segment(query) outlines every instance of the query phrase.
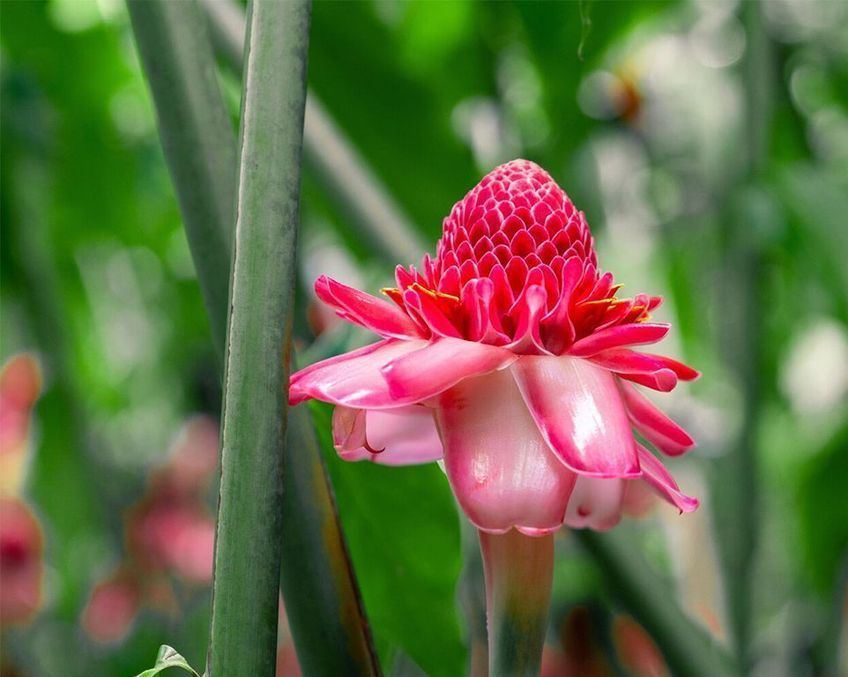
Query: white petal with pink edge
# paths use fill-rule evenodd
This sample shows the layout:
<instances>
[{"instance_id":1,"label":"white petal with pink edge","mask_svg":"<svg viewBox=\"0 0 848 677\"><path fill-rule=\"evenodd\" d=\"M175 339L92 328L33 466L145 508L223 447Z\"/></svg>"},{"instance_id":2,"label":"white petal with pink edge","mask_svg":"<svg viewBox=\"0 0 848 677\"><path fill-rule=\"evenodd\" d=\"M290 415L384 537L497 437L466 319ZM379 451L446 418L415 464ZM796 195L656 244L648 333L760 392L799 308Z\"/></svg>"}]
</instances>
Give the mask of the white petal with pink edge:
<instances>
[{"instance_id":1,"label":"white petal with pink edge","mask_svg":"<svg viewBox=\"0 0 848 677\"><path fill-rule=\"evenodd\" d=\"M606 479L594 477L579 476L567 508L565 524L573 528L589 528L599 531L607 530L617 525L621 518L624 497L627 480L615 478Z\"/></svg>"},{"instance_id":2,"label":"white petal with pink edge","mask_svg":"<svg viewBox=\"0 0 848 677\"><path fill-rule=\"evenodd\" d=\"M583 359L570 357L522 356L510 369L529 410L543 437L558 457L568 468L582 475L607 478L634 478L641 475L630 423L612 373Z\"/></svg>"},{"instance_id":3,"label":"white petal with pink edge","mask_svg":"<svg viewBox=\"0 0 848 677\"><path fill-rule=\"evenodd\" d=\"M525 405L510 372L502 370L462 382L439 397L436 418L445 451L445 469L454 493L467 516L480 529L494 533L502 533L513 527L534 535L549 533L561 527L576 476L558 461L541 436Z\"/></svg>"},{"instance_id":4,"label":"white petal with pink edge","mask_svg":"<svg viewBox=\"0 0 848 677\"><path fill-rule=\"evenodd\" d=\"M442 444L437 432L432 409L415 405L391 410L360 410L337 406L333 414L333 434L335 447L341 458L348 461L369 460L385 465L409 465L433 462L442 458Z\"/></svg>"}]
</instances>

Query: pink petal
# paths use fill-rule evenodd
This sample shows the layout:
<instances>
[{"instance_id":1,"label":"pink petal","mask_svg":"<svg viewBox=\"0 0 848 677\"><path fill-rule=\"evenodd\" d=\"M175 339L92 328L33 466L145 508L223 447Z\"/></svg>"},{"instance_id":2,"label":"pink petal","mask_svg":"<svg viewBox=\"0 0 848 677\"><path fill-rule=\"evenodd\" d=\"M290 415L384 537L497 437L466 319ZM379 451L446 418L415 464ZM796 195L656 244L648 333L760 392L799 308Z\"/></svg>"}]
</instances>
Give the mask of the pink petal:
<instances>
[{"instance_id":1,"label":"pink petal","mask_svg":"<svg viewBox=\"0 0 848 677\"><path fill-rule=\"evenodd\" d=\"M419 333L415 325L409 317L398 308L390 303L338 282L326 276L321 276L316 280L315 287L316 294L322 301L336 310L341 317L366 328L383 337L404 338L418 337Z\"/></svg>"},{"instance_id":2,"label":"pink petal","mask_svg":"<svg viewBox=\"0 0 848 677\"><path fill-rule=\"evenodd\" d=\"M682 494L675 480L659 460L649 451L640 445L637 445L640 463L643 473L643 480L649 485L665 500L678 508L680 512L691 512L697 509L699 505L698 499Z\"/></svg>"},{"instance_id":3,"label":"pink petal","mask_svg":"<svg viewBox=\"0 0 848 677\"><path fill-rule=\"evenodd\" d=\"M416 311L432 332L437 336L459 338L460 333L447 316L440 305L426 289L406 289L403 294L404 305Z\"/></svg>"},{"instance_id":4,"label":"pink petal","mask_svg":"<svg viewBox=\"0 0 848 677\"><path fill-rule=\"evenodd\" d=\"M545 288L539 285L530 285L524 290L514 305L513 313L516 319L516 327L513 341L505 347L519 353L530 353L547 352L540 336L540 317L545 310L547 295Z\"/></svg>"},{"instance_id":5,"label":"pink petal","mask_svg":"<svg viewBox=\"0 0 848 677\"><path fill-rule=\"evenodd\" d=\"M400 400L389 394L389 387L381 370L393 360L421 349L428 344L423 340L386 340L315 364L298 372L290 378L289 404L295 405L310 398L355 408L393 408L417 402L413 394L405 400Z\"/></svg>"},{"instance_id":6,"label":"pink petal","mask_svg":"<svg viewBox=\"0 0 848 677\"><path fill-rule=\"evenodd\" d=\"M627 480L615 478L608 479L593 477L579 476L575 485L567 510L565 524L573 528L589 528L600 531L611 529L620 521Z\"/></svg>"},{"instance_id":7,"label":"pink petal","mask_svg":"<svg viewBox=\"0 0 848 677\"><path fill-rule=\"evenodd\" d=\"M502 533L513 527L538 535L556 530L562 523L576 476L559 462L543 440L525 405L510 373L504 370L464 381L440 396L436 416L445 451L445 466L448 478L459 503L472 522L486 532Z\"/></svg>"},{"instance_id":8,"label":"pink petal","mask_svg":"<svg viewBox=\"0 0 848 677\"><path fill-rule=\"evenodd\" d=\"M464 379L505 367L517 359L516 355L506 349L485 344L444 337L426 344L422 349L388 363L382 370L392 396L396 399L408 402L418 402L443 392Z\"/></svg>"},{"instance_id":9,"label":"pink petal","mask_svg":"<svg viewBox=\"0 0 848 677\"><path fill-rule=\"evenodd\" d=\"M365 410L336 407L333 416L333 427L334 445L341 458L349 461L368 460L387 465L403 465L418 464L436 461L442 458L442 445L435 425L432 409L421 406L410 406L389 410Z\"/></svg>"},{"instance_id":10,"label":"pink petal","mask_svg":"<svg viewBox=\"0 0 848 677\"><path fill-rule=\"evenodd\" d=\"M700 376L700 372L683 363L668 357L656 355L649 355L658 360L665 365L665 367L673 371L680 380L687 381L697 380Z\"/></svg>"},{"instance_id":11,"label":"pink petal","mask_svg":"<svg viewBox=\"0 0 848 677\"><path fill-rule=\"evenodd\" d=\"M525 401L543 437L565 465L579 474L600 477L639 477L640 471L629 421L613 375L608 371L580 358L537 356L523 356L510 368Z\"/></svg>"},{"instance_id":12,"label":"pink petal","mask_svg":"<svg viewBox=\"0 0 848 677\"><path fill-rule=\"evenodd\" d=\"M633 386L620 382L620 387L629 415L635 426L643 436L665 454L672 456L678 456L695 446L695 442L686 431L659 409Z\"/></svg>"},{"instance_id":13,"label":"pink petal","mask_svg":"<svg viewBox=\"0 0 848 677\"><path fill-rule=\"evenodd\" d=\"M655 343L663 338L669 331L671 325L663 324L636 323L610 327L596 332L574 343L568 351L570 355L577 357L588 357L609 349L630 345Z\"/></svg>"},{"instance_id":14,"label":"pink petal","mask_svg":"<svg viewBox=\"0 0 848 677\"><path fill-rule=\"evenodd\" d=\"M592 356L591 361L618 374L622 377L652 388L666 392L671 390L676 386L678 378L673 369L664 361L655 356L637 352L624 348L616 348L607 350Z\"/></svg>"}]
</instances>

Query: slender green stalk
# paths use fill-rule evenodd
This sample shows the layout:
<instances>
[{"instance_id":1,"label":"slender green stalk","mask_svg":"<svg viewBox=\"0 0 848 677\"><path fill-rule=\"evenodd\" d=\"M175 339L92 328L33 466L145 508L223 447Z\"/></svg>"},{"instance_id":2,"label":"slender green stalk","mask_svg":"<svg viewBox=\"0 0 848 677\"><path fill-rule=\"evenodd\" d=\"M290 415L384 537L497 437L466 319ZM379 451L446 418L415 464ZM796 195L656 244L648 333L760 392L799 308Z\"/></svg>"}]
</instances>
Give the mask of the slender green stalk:
<instances>
[{"instance_id":1,"label":"slender green stalk","mask_svg":"<svg viewBox=\"0 0 848 677\"><path fill-rule=\"evenodd\" d=\"M742 393L741 427L728 452L713 464L712 490L718 550L722 567L730 634L738 662L746 669L751 660L753 571L759 532L759 505L757 449L758 428L761 420L762 343L764 330L762 309L765 301L762 255L757 235L768 231L775 211L768 194L756 188L768 158L774 73L771 50L759 0L742 3L741 9L748 41L742 69L745 97L745 144L742 171L743 182L723 215L725 246L723 280L720 290L721 298L734 298L736 303L728 304L721 338L726 362L739 379Z\"/></svg>"},{"instance_id":2,"label":"slender green stalk","mask_svg":"<svg viewBox=\"0 0 848 677\"><path fill-rule=\"evenodd\" d=\"M511 530L501 536L480 531L480 543L484 566L486 586L489 656L489 676L494 677L534 677L539 674L550 603L554 556L554 538L552 534L539 537L526 536L515 530Z\"/></svg>"},{"instance_id":3,"label":"slender green stalk","mask_svg":"<svg viewBox=\"0 0 848 677\"><path fill-rule=\"evenodd\" d=\"M461 520L463 570L460 576L458 596L464 613L468 628L469 662L468 677L486 677L488 672L486 604L486 594L484 580L484 568L479 539L478 531L467 519Z\"/></svg>"},{"instance_id":4,"label":"slender green stalk","mask_svg":"<svg viewBox=\"0 0 848 677\"><path fill-rule=\"evenodd\" d=\"M281 577L287 610L301 666L310 674L377 674L378 667L355 578L340 527L331 490L316 443L308 410L302 407L289 412L289 431L285 462L282 540L283 560ZM186 231L195 260L207 263L197 267L203 290L219 285L215 298L206 297L207 305L215 307L213 330L223 363L223 353L231 236L212 239L226 251L207 261L204 257L210 243L205 231L231 231L233 208L216 210L206 216L188 212L197 204L211 204L218 201L232 205L235 193L236 138L232 129L215 123L226 116L225 106L216 86L202 89L206 98L180 119L172 119L168 102L192 98L174 86L189 84L189 74L214 72L214 60L208 43L191 50L181 49L176 59L172 51L156 49L156 43L143 50L155 65L148 76L159 114L160 125L182 126L186 133L164 147L185 221L202 224ZM200 41L205 29L193 1L173 3L162 0L145 0L142 12L157 17L167 15L170 31L191 45ZM216 167L231 161L234 166L229 184L222 172L211 174L208 181L199 181L195 173L183 170L191 164L171 155L195 153L189 138L215 156L209 161ZM138 44L157 39L155 23L133 20ZM168 73L163 82L155 75L162 72ZM238 61L242 61L240 42Z\"/></svg>"},{"instance_id":5,"label":"slender green stalk","mask_svg":"<svg viewBox=\"0 0 848 677\"><path fill-rule=\"evenodd\" d=\"M287 426L287 388L295 277L295 256L299 209L300 173L310 10L310 0L293 0L286 2L252 2L245 61L240 161L225 374L222 431L222 465L216 539L209 672L213 675L271 675L275 674L283 496L283 464Z\"/></svg>"},{"instance_id":6,"label":"slender green stalk","mask_svg":"<svg viewBox=\"0 0 848 677\"><path fill-rule=\"evenodd\" d=\"M667 583L658 578L643 559L628 543L623 534L616 532L603 534L584 529L573 532L598 565L610 590L646 629L658 644L673 674L682 677L722 677L739 673L725 650L710 634L691 621L681 610L669 593Z\"/></svg>"},{"instance_id":7,"label":"slender green stalk","mask_svg":"<svg viewBox=\"0 0 848 677\"><path fill-rule=\"evenodd\" d=\"M424 248L411 222L370 168L365 160L339 129L316 95L310 91L308 96L304 137L306 157L311 169L316 173L341 212L351 217L370 239L372 244L392 260L407 262L417 260ZM244 16L240 8L229 0L202 0L209 19L213 41L222 58L234 71L241 72L244 35Z\"/></svg>"},{"instance_id":8,"label":"slender green stalk","mask_svg":"<svg viewBox=\"0 0 848 677\"><path fill-rule=\"evenodd\" d=\"M236 177L237 158L234 134L218 84L214 58L203 15L196 1L128 0L128 8L136 41L156 107L159 132L183 217L200 286L209 316L214 342L222 355L226 330L234 186Z\"/></svg>"}]
</instances>

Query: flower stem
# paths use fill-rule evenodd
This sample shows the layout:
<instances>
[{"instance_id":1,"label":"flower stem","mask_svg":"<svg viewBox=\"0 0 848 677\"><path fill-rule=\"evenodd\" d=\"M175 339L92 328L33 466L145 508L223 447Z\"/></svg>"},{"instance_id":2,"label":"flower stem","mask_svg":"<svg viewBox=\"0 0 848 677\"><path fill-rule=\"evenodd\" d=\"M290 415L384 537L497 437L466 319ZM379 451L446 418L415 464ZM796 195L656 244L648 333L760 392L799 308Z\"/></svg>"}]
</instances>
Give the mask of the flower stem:
<instances>
[{"instance_id":1,"label":"flower stem","mask_svg":"<svg viewBox=\"0 0 848 677\"><path fill-rule=\"evenodd\" d=\"M554 549L553 534L534 538L514 530L501 535L480 532L480 541L485 571L489 641L489 673L491 677L530 675L539 675L550 601L553 570Z\"/></svg>"}]
</instances>

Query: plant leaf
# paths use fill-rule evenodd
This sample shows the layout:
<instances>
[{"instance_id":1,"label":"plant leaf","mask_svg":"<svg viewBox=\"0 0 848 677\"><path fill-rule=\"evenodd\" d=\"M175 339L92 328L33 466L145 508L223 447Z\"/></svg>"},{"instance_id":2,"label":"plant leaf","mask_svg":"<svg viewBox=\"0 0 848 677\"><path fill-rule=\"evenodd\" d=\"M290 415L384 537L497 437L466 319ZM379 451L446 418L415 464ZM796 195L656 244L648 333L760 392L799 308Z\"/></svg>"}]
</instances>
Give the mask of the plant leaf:
<instances>
[{"instance_id":1,"label":"plant leaf","mask_svg":"<svg viewBox=\"0 0 848 677\"><path fill-rule=\"evenodd\" d=\"M188 663L182 655L177 652L174 648L168 645L162 645L159 650L156 661L153 667L138 674L136 677L152 677L169 668L179 668L190 673L196 677L201 677Z\"/></svg>"}]
</instances>

